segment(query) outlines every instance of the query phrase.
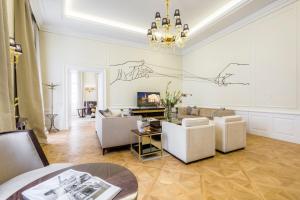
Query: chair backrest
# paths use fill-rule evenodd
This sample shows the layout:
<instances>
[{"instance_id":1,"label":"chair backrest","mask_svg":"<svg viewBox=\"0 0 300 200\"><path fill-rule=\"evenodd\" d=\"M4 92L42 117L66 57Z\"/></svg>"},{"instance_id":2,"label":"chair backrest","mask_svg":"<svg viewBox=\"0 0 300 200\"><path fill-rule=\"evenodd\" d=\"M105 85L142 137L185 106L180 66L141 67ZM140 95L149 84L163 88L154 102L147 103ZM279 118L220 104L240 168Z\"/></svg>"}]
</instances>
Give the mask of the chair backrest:
<instances>
[{"instance_id":1,"label":"chair backrest","mask_svg":"<svg viewBox=\"0 0 300 200\"><path fill-rule=\"evenodd\" d=\"M182 119L182 126L185 127L192 127L197 126L208 125L209 123L209 122L208 118L204 117L200 117L202 118L186 118Z\"/></svg>"},{"instance_id":2,"label":"chair backrest","mask_svg":"<svg viewBox=\"0 0 300 200\"><path fill-rule=\"evenodd\" d=\"M6 132L0 133L0 184L5 182L14 177L26 172L46 166L49 164L43 151L33 131L14 131L12 132Z\"/></svg>"},{"instance_id":3,"label":"chair backrest","mask_svg":"<svg viewBox=\"0 0 300 200\"><path fill-rule=\"evenodd\" d=\"M243 121L242 117L237 115L232 115L234 116L224 116L219 118L221 122L226 123L232 122Z\"/></svg>"}]
</instances>

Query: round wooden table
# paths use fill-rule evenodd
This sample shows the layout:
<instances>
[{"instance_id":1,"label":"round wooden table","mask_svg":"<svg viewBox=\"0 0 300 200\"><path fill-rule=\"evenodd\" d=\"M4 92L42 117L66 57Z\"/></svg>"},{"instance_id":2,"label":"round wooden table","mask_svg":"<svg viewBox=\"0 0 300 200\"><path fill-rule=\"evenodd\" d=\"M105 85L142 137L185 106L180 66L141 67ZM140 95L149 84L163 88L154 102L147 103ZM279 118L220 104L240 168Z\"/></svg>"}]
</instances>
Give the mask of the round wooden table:
<instances>
[{"instance_id":1,"label":"round wooden table","mask_svg":"<svg viewBox=\"0 0 300 200\"><path fill-rule=\"evenodd\" d=\"M91 164L85 164L77 165L62 169L55 172L51 173L32 182L16 192L7 199L10 200L22 200L22 192L30 188L51 178L69 169L73 169L78 171L87 172L91 174L92 176L96 176L108 182L121 188L122 189L114 199L115 200L124 199L122 198L131 199L137 199L137 193L138 185L137 180L134 174L126 168L115 164L107 163L93 163Z\"/></svg>"}]
</instances>

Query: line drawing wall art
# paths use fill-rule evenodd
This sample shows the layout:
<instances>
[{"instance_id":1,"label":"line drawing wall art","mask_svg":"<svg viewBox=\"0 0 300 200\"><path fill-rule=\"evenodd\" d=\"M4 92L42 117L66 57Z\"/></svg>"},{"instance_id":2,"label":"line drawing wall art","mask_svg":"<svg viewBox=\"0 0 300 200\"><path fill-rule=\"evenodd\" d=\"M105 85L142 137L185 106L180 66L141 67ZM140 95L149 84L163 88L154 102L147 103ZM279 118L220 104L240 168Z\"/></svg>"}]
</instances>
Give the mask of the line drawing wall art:
<instances>
[{"instance_id":1,"label":"line drawing wall art","mask_svg":"<svg viewBox=\"0 0 300 200\"><path fill-rule=\"evenodd\" d=\"M143 60L134 60L132 61L127 61L119 64L109 65L109 67L118 67L116 76L110 84L110 86L120 81L126 81L128 82L140 79L147 79L153 77L165 77L178 79L182 80L199 81L207 81L214 84L218 86L241 85L245 86L251 84L248 82L240 82L230 81L231 76L232 77L236 75L230 71L231 68L236 67L241 67L250 66L249 64L241 63L230 63L225 66L215 77L205 77L194 74L185 70L174 69L174 68L160 66L147 63ZM168 74L161 72L163 69L172 71L172 73Z\"/></svg>"}]
</instances>

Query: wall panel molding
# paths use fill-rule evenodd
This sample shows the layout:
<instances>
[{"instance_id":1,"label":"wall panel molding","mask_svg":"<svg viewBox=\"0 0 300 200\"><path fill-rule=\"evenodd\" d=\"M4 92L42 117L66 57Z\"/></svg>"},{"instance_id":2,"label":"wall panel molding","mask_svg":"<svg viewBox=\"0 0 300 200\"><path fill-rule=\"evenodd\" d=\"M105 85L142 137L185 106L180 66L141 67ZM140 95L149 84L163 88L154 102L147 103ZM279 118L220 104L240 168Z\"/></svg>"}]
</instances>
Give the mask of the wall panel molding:
<instances>
[{"instance_id":1,"label":"wall panel molding","mask_svg":"<svg viewBox=\"0 0 300 200\"><path fill-rule=\"evenodd\" d=\"M267 113L251 111L242 111L236 110L236 114L239 115L246 121L248 133L257 135L271 138L285 141L300 144L300 114L289 114L273 113L269 112Z\"/></svg>"}]
</instances>

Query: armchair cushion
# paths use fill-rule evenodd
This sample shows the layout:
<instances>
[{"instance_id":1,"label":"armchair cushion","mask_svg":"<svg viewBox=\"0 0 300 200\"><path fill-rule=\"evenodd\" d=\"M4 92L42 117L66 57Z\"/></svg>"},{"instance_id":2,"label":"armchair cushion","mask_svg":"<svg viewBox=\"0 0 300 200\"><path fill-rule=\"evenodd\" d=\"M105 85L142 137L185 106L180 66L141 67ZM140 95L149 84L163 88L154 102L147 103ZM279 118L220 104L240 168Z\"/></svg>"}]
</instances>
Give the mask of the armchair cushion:
<instances>
[{"instance_id":1,"label":"armchair cushion","mask_svg":"<svg viewBox=\"0 0 300 200\"><path fill-rule=\"evenodd\" d=\"M229 122L242 121L242 118L241 117L236 115L237 116L224 116L223 118L225 122Z\"/></svg>"},{"instance_id":2,"label":"armchair cushion","mask_svg":"<svg viewBox=\"0 0 300 200\"><path fill-rule=\"evenodd\" d=\"M237 115L233 115L235 116L229 116L219 117L215 117L215 119L223 123L234 122L238 121L242 121L242 117Z\"/></svg>"},{"instance_id":3,"label":"armchair cushion","mask_svg":"<svg viewBox=\"0 0 300 200\"><path fill-rule=\"evenodd\" d=\"M65 168L72 166L72 164L65 163L63 164L53 164L46 167L41 168L30 171L15 177L0 185L0 199L6 199L14 193L25 186L34 181L46 175L59 170Z\"/></svg>"},{"instance_id":4,"label":"armchair cushion","mask_svg":"<svg viewBox=\"0 0 300 200\"><path fill-rule=\"evenodd\" d=\"M204 118L184 118L182 121L182 126L185 127L189 127L198 126L207 125L209 124L209 120L207 118L203 117Z\"/></svg>"}]
</instances>

